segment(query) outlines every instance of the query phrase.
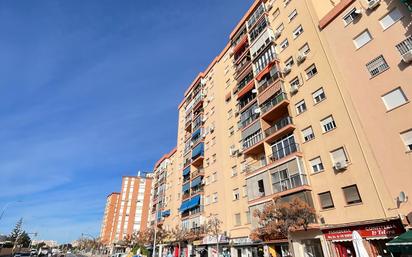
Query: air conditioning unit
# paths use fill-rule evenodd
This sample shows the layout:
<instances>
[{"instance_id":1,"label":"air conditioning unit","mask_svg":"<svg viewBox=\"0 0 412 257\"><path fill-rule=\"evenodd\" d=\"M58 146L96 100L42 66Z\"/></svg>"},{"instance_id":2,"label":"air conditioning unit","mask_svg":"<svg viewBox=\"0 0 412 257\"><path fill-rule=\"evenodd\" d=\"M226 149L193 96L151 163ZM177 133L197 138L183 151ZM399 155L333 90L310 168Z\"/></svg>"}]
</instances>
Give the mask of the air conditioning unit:
<instances>
[{"instance_id":1,"label":"air conditioning unit","mask_svg":"<svg viewBox=\"0 0 412 257\"><path fill-rule=\"evenodd\" d=\"M368 8L369 10L373 9L379 5L380 4L380 0L368 0Z\"/></svg>"},{"instance_id":2,"label":"air conditioning unit","mask_svg":"<svg viewBox=\"0 0 412 257\"><path fill-rule=\"evenodd\" d=\"M239 150L235 148L230 148L230 155L233 156L238 156L239 154Z\"/></svg>"},{"instance_id":3,"label":"air conditioning unit","mask_svg":"<svg viewBox=\"0 0 412 257\"><path fill-rule=\"evenodd\" d=\"M261 108L256 108L254 111L255 114L257 114L261 113Z\"/></svg>"},{"instance_id":4,"label":"air conditioning unit","mask_svg":"<svg viewBox=\"0 0 412 257\"><path fill-rule=\"evenodd\" d=\"M290 65L286 65L284 69L283 70L283 74L287 74L291 72L291 66Z\"/></svg>"},{"instance_id":5,"label":"air conditioning unit","mask_svg":"<svg viewBox=\"0 0 412 257\"><path fill-rule=\"evenodd\" d=\"M412 49L408 51L403 54L402 57L403 61L407 63L412 62Z\"/></svg>"},{"instance_id":6,"label":"air conditioning unit","mask_svg":"<svg viewBox=\"0 0 412 257\"><path fill-rule=\"evenodd\" d=\"M202 138L205 138L207 134L208 133L203 133L202 136Z\"/></svg>"},{"instance_id":7,"label":"air conditioning unit","mask_svg":"<svg viewBox=\"0 0 412 257\"><path fill-rule=\"evenodd\" d=\"M290 93L292 94L296 94L297 93L299 89L298 90L298 85L292 85L290 89Z\"/></svg>"},{"instance_id":8,"label":"air conditioning unit","mask_svg":"<svg viewBox=\"0 0 412 257\"><path fill-rule=\"evenodd\" d=\"M275 30L274 37L276 39L277 39L281 36L281 32L277 30L276 32Z\"/></svg>"},{"instance_id":9,"label":"air conditioning unit","mask_svg":"<svg viewBox=\"0 0 412 257\"><path fill-rule=\"evenodd\" d=\"M333 170L340 171L345 170L347 168L347 164L346 161L342 161L340 162L336 162L333 167L335 169Z\"/></svg>"},{"instance_id":10,"label":"air conditioning unit","mask_svg":"<svg viewBox=\"0 0 412 257\"><path fill-rule=\"evenodd\" d=\"M273 7L273 2L271 2L267 4L267 9L268 11L272 9Z\"/></svg>"},{"instance_id":11,"label":"air conditioning unit","mask_svg":"<svg viewBox=\"0 0 412 257\"><path fill-rule=\"evenodd\" d=\"M205 122L207 120L207 116L203 116L202 118L202 122Z\"/></svg>"},{"instance_id":12,"label":"air conditioning unit","mask_svg":"<svg viewBox=\"0 0 412 257\"><path fill-rule=\"evenodd\" d=\"M297 63L300 64L304 62L306 58L306 54L304 53L299 53L296 59Z\"/></svg>"},{"instance_id":13,"label":"air conditioning unit","mask_svg":"<svg viewBox=\"0 0 412 257\"><path fill-rule=\"evenodd\" d=\"M209 132L214 132L215 129L214 126L211 126L209 130L211 131Z\"/></svg>"}]
</instances>

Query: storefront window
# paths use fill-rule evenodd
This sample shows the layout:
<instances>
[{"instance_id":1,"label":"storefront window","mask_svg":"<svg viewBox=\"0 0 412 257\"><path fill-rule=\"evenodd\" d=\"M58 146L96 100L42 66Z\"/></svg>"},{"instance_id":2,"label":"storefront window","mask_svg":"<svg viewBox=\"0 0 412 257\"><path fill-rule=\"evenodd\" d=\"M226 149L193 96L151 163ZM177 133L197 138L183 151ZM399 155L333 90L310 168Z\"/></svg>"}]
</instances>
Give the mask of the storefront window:
<instances>
[{"instance_id":1,"label":"storefront window","mask_svg":"<svg viewBox=\"0 0 412 257\"><path fill-rule=\"evenodd\" d=\"M320 239L309 239L311 240L306 240L302 241L304 245L304 251L305 257L323 257L322 245L321 244Z\"/></svg>"}]
</instances>

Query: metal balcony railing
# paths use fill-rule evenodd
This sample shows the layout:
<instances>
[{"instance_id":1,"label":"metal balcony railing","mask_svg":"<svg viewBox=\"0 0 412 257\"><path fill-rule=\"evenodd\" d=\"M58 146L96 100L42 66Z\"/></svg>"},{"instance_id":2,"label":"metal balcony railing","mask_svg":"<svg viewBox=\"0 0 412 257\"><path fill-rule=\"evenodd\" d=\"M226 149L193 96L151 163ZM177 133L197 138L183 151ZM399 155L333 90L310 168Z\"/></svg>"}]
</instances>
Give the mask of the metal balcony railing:
<instances>
[{"instance_id":1,"label":"metal balcony railing","mask_svg":"<svg viewBox=\"0 0 412 257\"><path fill-rule=\"evenodd\" d=\"M276 75L273 76L266 80L259 83L258 86L258 92L261 93L267 88L271 85L277 80L280 78L280 71L277 70Z\"/></svg>"},{"instance_id":2,"label":"metal balcony railing","mask_svg":"<svg viewBox=\"0 0 412 257\"><path fill-rule=\"evenodd\" d=\"M285 146L284 147L279 149L272 153L273 154L268 157L273 161L276 161L281 159L289 155L299 151L299 146L297 143L293 143Z\"/></svg>"},{"instance_id":3,"label":"metal balcony railing","mask_svg":"<svg viewBox=\"0 0 412 257\"><path fill-rule=\"evenodd\" d=\"M251 147L257 144L263 140L263 135L261 131L258 131L258 132L250 136L243 141L243 149L246 149Z\"/></svg>"},{"instance_id":4,"label":"metal balcony railing","mask_svg":"<svg viewBox=\"0 0 412 257\"><path fill-rule=\"evenodd\" d=\"M281 119L276 122L269 128L265 130L265 136L268 137L272 135L283 128L291 124L293 124L292 118L288 116Z\"/></svg>"},{"instance_id":5,"label":"metal balcony railing","mask_svg":"<svg viewBox=\"0 0 412 257\"><path fill-rule=\"evenodd\" d=\"M264 103L261 107L261 109L262 113L266 113L268 111L273 107L277 105L282 101L286 99L287 99L286 93L283 92L278 95L274 97L270 100Z\"/></svg>"},{"instance_id":6,"label":"metal balcony railing","mask_svg":"<svg viewBox=\"0 0 412 257\"><path fill-rule=\"evenodd\" d=\"M308 183L307 178L305 174L296 174L284 179L283 179L277 182L275 182L272 184L273 188L273 192L276 193L282 192L287 190L299 187L304 185L308 185Z\"/></svg>"},{"instance_id":7,"label":"metal balcony railing","mask_svg":"<svg viewBox=\"0 0 412 257\"><path fill-rule=\"evenodd\" d=\"M267 164L266 158L262 160L255 160L245 165L245 169L246 173L251 173L261 168L266 166Z\"/></svg>"},{"instance_id":8,"label":"metal balcony railing","mask_svg":"<svg viewBox=\"0 0 412 257\"><path fill-rule=\"evenodd\" d=\"M205 169L201 168L199 169L198 169L192 172L191 177L194 178L198 176L199 175L200 175L204 174L204 170Z\"/></svg>"},{"instance_id":9,"label":"metal balcony railing","mask_svg":"<svg viewBox=\"0 0 412 257\"><path fill-rule=\"evenodd\" d=\"M191 194L192 196L198 193L203 192L204 192L204 186L200 184L200 185L193 188L192 187Z\"/></svg>"},{"instance_id":10,"label":"metal balcony railing","mask_svg":"<svg viewBox=\"0 0 412 257\"><path fill-rule=\"evenodd\" d=\"M411 51L412 51L412 36L410 36L403 41L396 45L397 50L399 51L401 55L403 55Z\"/></svg>"},{"instance_id":11,"label":"metal balcony railing","mask_svg":"<svg viewBox=\"0 0 412 257\"><path fill-rule=\"evenodd\" d=\"M256 94L253 94L253 93L248 96L244 98L243 98L239 101L238 110L239 112L242 109L255 99L256 99Z\"/></svg>"},{"instance_id":12,"label":"metal balcony railing","mask_svg":"<svg viewBox=\"0 0 412 257\"><path fill-rule=\"evenodd\" d=\"M258 113L254 113L246 119L242 121L239 121L238 124L238 128L241 129L247 126L256 120L259 116L259 114Z\"/></svg>"}]
</instances>

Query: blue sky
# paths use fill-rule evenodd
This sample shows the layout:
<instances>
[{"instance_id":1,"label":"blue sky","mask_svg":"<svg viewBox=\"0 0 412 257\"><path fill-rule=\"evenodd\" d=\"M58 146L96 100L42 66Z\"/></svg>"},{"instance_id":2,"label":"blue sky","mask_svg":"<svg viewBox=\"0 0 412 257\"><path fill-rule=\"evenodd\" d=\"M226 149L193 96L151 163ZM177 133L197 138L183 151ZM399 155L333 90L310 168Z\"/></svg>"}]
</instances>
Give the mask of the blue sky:
<instances>
[{"instance_id":1,"label":"blue sky","mask_svg":"<svg viewBox=\"0 0 412 257\"><path fill-rule=\"evenodd\" d=\"M119 190L122 175L134 175L139 170L150 170L157 159L174 147L176 142L177 108L184 91L200 71L204 70L225 45L230 32L253 1L223 0L138 1L134 0L51 0L25 1L5 0L0 2L0 125L0 210L6 203L18 200L23 202L11 204L0 223L0 233L8 233L19 218L24 217L24 227L27 231L40 233L38 239L54 239L63 243L78 238L81 233L98 235L106 196L110 192Z\"/></svg>"}]
</instances>

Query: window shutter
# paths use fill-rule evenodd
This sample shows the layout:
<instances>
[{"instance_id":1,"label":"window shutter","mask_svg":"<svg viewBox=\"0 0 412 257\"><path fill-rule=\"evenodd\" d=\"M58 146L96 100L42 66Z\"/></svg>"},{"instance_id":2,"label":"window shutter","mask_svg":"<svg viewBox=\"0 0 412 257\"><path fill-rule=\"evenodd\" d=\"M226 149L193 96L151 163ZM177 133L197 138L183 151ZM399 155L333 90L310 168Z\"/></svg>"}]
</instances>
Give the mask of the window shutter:
<instances>
[{"instance_id":1,"label":"window shutter","mask_svg":"<svg viewBox=\"0 0 412 257\"><path fill-rule=\"evenodd\" d=\"M380 20L380 23L383 29L387 29L389 27L401 18L402 18L402 13L401 15L400 11L396 8L393 10Z\"/></svg>"},{"instance_id":2,"label":"window shutter","mask_svg":"<svg viewBox=\"0 0 412 257\"><path fill-rule=\"evenodd\" d=\"M405 144L405 145L409 146L407 145L412 145L412 130L410 130L401 134L403 140Z\"/></svg>"},{"instance_id":3,"label":"window shutter","mask_svg":"<svg viewBox=\"0 0 412 257\"><path fill-rule=\"evenodd\" d=\"M403 92L400 88L398 88L388 93L382 97L382 99L385 105L387 110L390 110L405 103L407 101L405 96Z\"/></svg>"},{"instance_id":4,"label":"window shutter","mask_svg":"<svg viewBox=\"0 0 412 257\"><path fill-rule=\"evenodd\" d=\"M343 148L340 148L336 150L331 153L332 157L334 163L339 162L343 162L347 161L347 158L345 152Z\"/></svg>"}]
</instances>

